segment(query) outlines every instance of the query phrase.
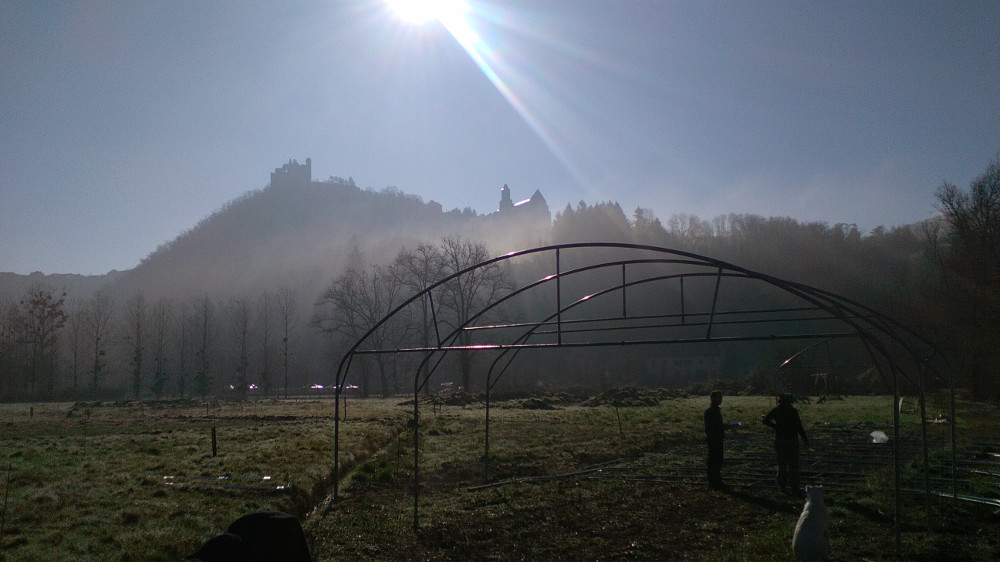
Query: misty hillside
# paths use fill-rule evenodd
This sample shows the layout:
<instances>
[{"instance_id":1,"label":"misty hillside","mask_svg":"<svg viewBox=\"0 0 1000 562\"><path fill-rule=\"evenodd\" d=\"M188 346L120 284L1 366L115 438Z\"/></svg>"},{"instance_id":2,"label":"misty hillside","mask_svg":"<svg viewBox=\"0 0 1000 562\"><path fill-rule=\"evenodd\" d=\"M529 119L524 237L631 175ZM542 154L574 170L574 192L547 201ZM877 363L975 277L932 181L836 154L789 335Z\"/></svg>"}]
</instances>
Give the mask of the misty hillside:
<instances>
[{"instance_id":1,"label":"misty hillside","mask_svg":"<svg viewBox=\"0 0 1000 562\"><path fill-rule=\"evenodd\" d=\"M444 211L440 205L390 188L378 192L360 189L350 181L334 179L326 181L272 186L240 196L151 254L134 269L122 274L114 284L114 292L125 296L141 289L147 296L181 298L244 296L283 287L294 288L305 301L311 302L343 268L348 255L356 248L369 264L390 260L405 246L410 248L423 241L435 242L443 236L454 235L488 241L497 253L538 243L549 227L547 218L527 224L522 220L480 215L468 210Z\"/></svg>"},{"instance_id":2,"label":"misty hillside","mask_svg":"<svg viewBox=\"0 0 1000 562\"><path fill-rule=\"evenodd\" d=\"M8 334L22 330L40 303L50 302L55 315L67 313L60 344L51 343L51 368L41 377L1 380L0 397L69 396L121 396L124 391L135 397L191 394L192 382L201 381L200 395L244 386L246 377L261 377L267 392L275 390L275 357L287 357L280 383L286 391L328 383L334 355L350 342L316 324L319 297L349 269L370 273L423 243L438 247L445 236L484 244L492 256L545 245L585 242L625 242L671 248L700 254L783 279L817 287L860 301L911 326L933 333L948 331L953 324L941 325L942 311L963 311L962 286L942 297L941 245L932 243L946 234L938 222L862 232L853 224L802 223L792 218L731 214L707 220L676 213L662 222L647 208L628 213L616 202L568 204L553 216L539 191L517 203L506 185L498 193L498 211L480 215L470 209L445 211L440 205L394 189L360 189L350 180L311 181L307 176L277 183L273 175L270 186L239 196L146 257L135 269L101 276L0 274L0 291ZM622 382L639 380L659 351L651 348L618 356L612 351L578 352L567 362L536 358L530 376L553 383L566 383L565 372L596 384L606 371L620 370ZM733 347L724 355L716 349L699 351L715 358L729 375L738 378L775 359L763 353L787 353L748 345ZM525 258L509 270L513 286L524 286L551 273L551 264ZM19 339L7 339L8 353L0 355L14 373L35 373ZM285 336L277 336L265 316L282 294L290 296ZM775 304L749 284L733 294L737 307L763 309ZM138 332L143 307L158 350L141 362L142 349ZM639 292L631 301L662 301L665 295ZM609 251L596 250L585 261L616 258ZM392 393L394 379L387 375L380 392ZM247 341L259 347L254 358L247 356ZM364 382L365 392L374 392L375 382ZM34 289L34 300L22 298Z\"/></svg>"},{"instance_id":3,"label":"misty hillside","mask_svg":"<svg viewBox=\"0 0 1000 562\"><path fill-rule=\"evenodd\" d=\"M421 242L435 243L445 236L460 236L487 244L495 254L553 243L589 241L634 242L694 251L776 276L849 293L880 293L870 282L884 283L887 272L897 283L922 245L919 225L886 231L882 228L863 237L853 226L800 223L791 218L733 214L708 221L682 214L671 216L664 226L649 210L637 209L631 217L615 202L567 206L552 218L543 198L541 214L507 213L478 214L469 209L444 211L440 204L389 187L380 191L358 188L353 181L335 178L325 181L279 182L236 198L146 257L135 269L101 276L0 274L0 294L19 296L32 284L41 283L83 300L105 285L114 300L121 301L141 290L147 297L186 300L208 296L214 299L251 296L281 288L294 289L306 311L332 279L345 270L349 254L359 252L365 264L388 263L405 247L412 248ZM510 195L497 192L501 209Z\"/></svg>"},{"instance_id":4,"label":"misty hillside","mask_svg":"<svg viewBox=\"0 0 1000 562\"><path fill-rule=\"evenodd\" d=\"M162 345L174 352L180 348L193 357L191 333L184 331L203 302L217 311L203 335L207 345L219 346L211 352L220 376L216 383L228 382L234 368L226 346L232 337L234 308L245 302L258 308L261 296L287 292L292 298L289 380L294 387L323 380L329 371L327 340L309 325L316 301L332 281L351 267L363 268L392 261L404 249L413 249L420 243L439 244L444 236L485 243L494 254L547 243L552 223L548 207L539 192L524 206L510 202L509 189L497 193L500 211L479 215L470 209L445 211L440 205L389 187L380 191L359 188L350 180L311 181L308 177L276 182L273 175L271 185L234 199L173 240L156 249L134 269L101 276L0 274L0 320L13 327L31 290L49 291L59 299L56 308L66 311L77 336L86 333L91 345L111 346L96 375L89 364L87 389L93 396L123 388L132 368L125 349L129 310L134 310L138 298L163 312L162 321L172 323ZM80 393L80 346L69 340L57 352L75 357L46 392ZM184 393L184 381L191 381L192 364L174 356L174 372L161 371L164 386L154 392ZM86 322L98 315L107 314L106 335L95 335L96 328ZM27 392L20 388L7 388L4 376L0 376L0 396ZM14 357L0 349L0 375L4 369L3 362Z\"/></svg>"}]
</instances>

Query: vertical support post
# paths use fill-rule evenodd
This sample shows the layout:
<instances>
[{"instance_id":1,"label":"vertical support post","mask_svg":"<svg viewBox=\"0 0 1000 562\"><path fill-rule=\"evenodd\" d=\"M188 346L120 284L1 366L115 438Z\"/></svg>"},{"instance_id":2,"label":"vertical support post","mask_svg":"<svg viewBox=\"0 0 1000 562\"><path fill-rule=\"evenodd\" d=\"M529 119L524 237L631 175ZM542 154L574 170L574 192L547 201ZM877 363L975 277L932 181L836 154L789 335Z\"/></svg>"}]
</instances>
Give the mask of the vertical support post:
<instances>
[{"instance_id":1,"label":"vertical support post","mask_svg":"<svg viewBox=\"0 0 1000 562\"><path fill-rule=\"evenodd\" d=\"M622 318L624 319L628 317L627 308L626 283L626 265L623 263L621 266L622 290Z\"/></svg>"},{"instance_id":2,"label":"vertical support post","mask_svg":"<svg viewBox=\"0 0 1000 562\"><path fill-rule=\"evenodd\" d=\"M562 342L561 307L561 278L560 249L556 247L556 288L557 296L556 294L557 302L557 344L561 346Z\"/></svg>"},{"instance_id":3,"label":"vertical support post","mask_svg":"<svg viewBox=\"0 0 1000 562\"><path fill-rule=\"evenodd\" d=\"M900 397L898 373L895 365L890 361L889 367L892 371L893 383L893 434L894 476L894 524L896 557L902 559L901 534L901 519L902 515L901 498L901 483L900 420Z\"/></svg>"},{"instance_id":4,"label":"vertical support post","mask_svg":"<svg viewBox=\"0 0 1000 562\"><path fill-rule=\"evenodd\" d=\"M484 478L486 482L489 482L489 467L490 445L490 422L491 404L490 400L491 390L491 385L488 375L487 380L485 400L485 440L484 463Z\"/></svg>"},{"instance_id":5,"label":"vertical support post","mask_svg":"<svg viewBox=\"0 0 1000 562\"><path fill-rule=\"evenodd\" d=\"M432 320L434 326L435 334L437 342L437 347L441 347L441 339L436 312L433 300L433 295L429 290L427 294L428 296L431 310Z\"/></svg>"},{"instance_id":6,"label":"vertical support post","mask_svg":"<svg viewBox=\"0 0 1000 562\"><path fill-rule=\"evenodd\" d=\"M950 411L951 417L950 421L951 437L951 449L952 465L951 470L953 494L953 501L957 501L957 476L956 472L957 460L957 454L956 427L957 423L956 416L955 389L954 378L954 374L949 364L950 394Z\"/></svg>"},{"instance_id":7,"label":"vertical support post","mask_svg":"<svg viewBox=\"0 0 1000 562\"><path fill-rule=\"evenodd\" d=\"M684 276L679 278L680 285L680 289L681 319L682 325L686 323L685 303L684 286Z\"/></svg>"},{"instance_id":8,"label":"vertical support post","mask_svg":"<svg viewBox=\"0 0 1000 562\"><path fill-rule=\"evenodd\" d=\"M214 459L217 455L217 429L214 425L211 429L211 440L212 456Z\"/></svg>"},{"instance_id":9,"label":"vertical support post","mask_svg":"<svg viewBox=\"0 0 1000 562\"><path fill-rule=\"evenodd\" d=\"M6 475L6 482L2 510L0 513L0 544L2 541L5 525L7 506L7 502L10 490L12 469L12 460L8 465L8 469Z\"/></svg>"},{"instance_id":10,"label":"vertical support post","mask_svg":"<svg viewBox=\"0 0 1000 562\"><path fill-rule=\"evenodd\" d=\"M706 334L706 339L711 339L712 328L714 321L714 315L716 310L718 297L722 275L722 268L718 269L711 311Z\"/></svg>"},{"instance_id":11,"label":"vertical support post","mask_svg":"<svg viewBox=\"0 0 1000 562\"><path fill-rule=\"evenodd\" d=\"M932 523L930 503L930 497L931 493L929 472L930 468L929 461L929 450L927 430L927 419L925 386L926 364L926 360L921 366L918 383L920 412L921 420L920 421L922 441L923 463L923 467L925 490L925 504L926 526L928 530L932 527Z\"/></svg>"},{"instance_id":12,"label":"vertical support post","mask_svg":"<svg viewBox=\"0 0 1000 562\"><path fill-rule=\"evenodd\" d=\"M340 474L339 465L339 433L340 411L340 403L341 385L338 379L335 391L335 409L334 424L335 428L334 437L334 472L333 493L335 503L338 499Z\"/></svg>"},{"instance_id":13,"label":"vertical support post","mask_svg":"<svg viewBox=\"0 0 1000 562\"><path fill-rule=\"evenodd\" d=\"M419 404L418 400L419 396L419 375L414 377L414 401L413 424L414 456L413 479L413 494L414 498L413 515L413 529L415 533L419 530L419 517L418 513L419 499Z\"/></svg>"}]
</instances>

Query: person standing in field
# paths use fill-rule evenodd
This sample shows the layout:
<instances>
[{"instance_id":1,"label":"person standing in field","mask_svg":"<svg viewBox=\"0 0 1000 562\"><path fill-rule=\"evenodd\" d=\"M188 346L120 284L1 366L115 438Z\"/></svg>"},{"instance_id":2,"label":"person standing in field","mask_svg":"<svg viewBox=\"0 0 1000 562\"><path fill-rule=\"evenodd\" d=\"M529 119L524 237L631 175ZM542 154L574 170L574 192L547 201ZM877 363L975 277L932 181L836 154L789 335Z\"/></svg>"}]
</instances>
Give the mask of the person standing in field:
<instances>
[{"instance_id":1,"label":"person standing in field","mask_svg":"<svg viewBox=\"0 0 1000 562\"><path fill-rule=\"evenodd\" d=\"M775 430L775 448L778 466L777 483L783 493L800 493L798 468L799 456L799 444L798 439L800 435L804 445L808 447L808 439L797 410L792 406L793 398L790 393L781 393L778 398L778 405L765 415L762 419L763 423Z\"/></svg>"},{"instance_id":2,"label":"person standing in field","mask_svg":"<svg viewBox=\"0 0 1000 562\"><path fill-rule=\"evenodd\" d=\"M724 432L725 426L720 408L723 398L721 390L713 390L710 396L710 405L704 412L704 419L706 439L708 448L707 465L707 472L709 487L716 490L725 488L721 475L721 470L723 462L723 454Z\"/></svg>"}]
</instances>

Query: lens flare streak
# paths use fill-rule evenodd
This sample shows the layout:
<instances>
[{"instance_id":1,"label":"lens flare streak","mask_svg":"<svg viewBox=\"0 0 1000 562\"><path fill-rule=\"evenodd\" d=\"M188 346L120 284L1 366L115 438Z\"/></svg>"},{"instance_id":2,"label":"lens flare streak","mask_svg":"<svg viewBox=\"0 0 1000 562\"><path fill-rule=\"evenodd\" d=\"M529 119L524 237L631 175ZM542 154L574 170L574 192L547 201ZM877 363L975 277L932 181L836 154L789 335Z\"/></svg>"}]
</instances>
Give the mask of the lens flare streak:
<instances>
[{"instance_id":1,"label":"lens flare streak","mask_svg":"<svg viewBox=\"0 0 1000 562\"><path fill-rule=\"evenodd\" d=\"M483 39L483 34L473 27L474 16L479 15L480 26L485 27L489 25L501 26L499 17L486 18L481 14L473 14L468 4L463 4L462 10L451 10L441 16L438 20L466 52L484 75L515 110L575 179L582 182L582 175L571 162L568 156L559 146L551 132L546 129L541 120L529 107L522 96L518 96L510 84L511 80L504 80L500 72L517 79L518 75L516 70L504 64L502 52ZM526 75L520 80L528 90L532 89Z\"/></svg>"}]
</instances>

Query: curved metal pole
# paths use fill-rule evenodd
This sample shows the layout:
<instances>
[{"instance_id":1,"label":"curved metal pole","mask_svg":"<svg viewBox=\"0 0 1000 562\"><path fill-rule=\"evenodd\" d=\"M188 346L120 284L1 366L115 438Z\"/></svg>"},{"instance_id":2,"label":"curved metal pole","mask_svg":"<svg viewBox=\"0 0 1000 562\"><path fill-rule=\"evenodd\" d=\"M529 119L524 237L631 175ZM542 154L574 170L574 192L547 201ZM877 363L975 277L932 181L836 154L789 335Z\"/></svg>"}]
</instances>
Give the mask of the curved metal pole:
<instances>
[{"instance_id":1,"label":"curved metal pole","mask_svg":"<svg viewBox=\"0 0 1000 562\"><path fill-rule=\"evenodd\" d=\"M522 349L503 349L493 362L488 370L486 380L486 396L484 462L484 481L489 482L490 444L491 406L491 393L492 389ZM493 372L498 363L506 356L508 352L511 352L510 356L506 363L494 379ZM523 337L527 337L526 333Z\"/></svg>"},{"instance_id":2,"label":"curved metal pole","mask_svg":"<svg viewBox=\"0 0 1000 562\"><path fill-rule=\"evenodd\" d=\"M414 378L413 436L414 454L413 477L413 494L414 498L413 513L413 528L415 532L419 530L419 514L418 510L419 506L419 391L420 389L419 372Z\"/></svg>"},{"instance_id":3,"label":"curved metal pole","mask_svg":"<svg viewBox=\"0 0 1000 562\"><path fill-rule=\"evenodd\" d=\"M951 470L953 494L953 501L957 501L958 496L957 491L957 473L956 469L957 465L956 440L956 416L955 386L954 373L951 371L950 388L950 402L951 416L950 423L951 427L952 455L952 465Z\"/></svg>"},{"instance_id":4,"label":"curved metal pole","mask_svg":"<svg viewBox=\"0 0 1000 562\"><path fill-rule=\"evenodd\" d=\"M353 354L347 354L342 359L335 378L335 412L334 423L335 427L334 444L334 501L338 500L340 474L339 451L340 400L344 381L346 381L347 373L353 358Z\"/></svg>"},{"instance_id":5,"label":"curved metal pole","mask_svg":"<svg viewBox=\"0 0 1000 562\"><path fill-rule=\"evenodd\" d=\"M901 520L902 516L901 497L901 474L900 429L900 396L897 370L889 358L889 367L892 373L893 387L893 431L894 435L893 439L894 445L893 451L894 455L894 523L896 556L901 559L902 555L901 536Z\"/></svg>"},{"instance_id":6,"label":"curved metal pole","mask_svg":"<svg viewBox=\"0 0 1000 562\"><path fill-rule=\"evenodd\" d=\"M892 407L893 415L893 440L894 480L894 529L896 557L902 559L901 530L902 507L901 502L901 459L900 440L901 436L900 419L900 398L898 370L890 355L886 351L876 339L872 341L880 347L882 356L886 359L891 374L893 397Z\"/></svg>"},{"instance_id":7,"label":"curved metal pole","mask_svg":"<svg viewBox=\"0 0 1000 562\"><path fill-rule=\"evenodd\" d=\"M491 387L488 374L487 378L485 406L485 432L484 457L484 479L487 483L489 480L489 466L490 444L490 411L491 401L490 403Z\"/></svg>"},{"instance_id":8,"label":"curved metal pole","mask_svg":"<svg viewBox=\"0 0 1000 562\"><path fill-rule=\"evenodd\" d=\"M561 306L561 279L570 272L561 271L561 255L562 250L608 248L637 251L647 251L676 257L666 259L634 261L686 264L691 266L716 269L716 291L723 275L762 281L803 300L832 315L829 320L838 320L851 327L872 353L872 347L878 348L880 355L887 360L893 377L894 411L894 428L898 448L899 422L899 376L911 380L878 339L878 335L886 336L892 341L900 344L909 352L914 364L919 364L918 355L900 335L904 333L912 335L922 342L927 342L907 327L864 306L832 293L804 285L783 280L739 267L729 263L687 252L654 246L617 243L577 243L548 246L512 253L472 265L441 280L399 305L361 337L347 353L338 370L338 387L346 376L345 363L379 327L412 302L457 277L474 270L500 261L554 250L556 254L556 275L545 279L555 278L557 291L556 334L559 347L570 347L604 345L604 342L576 342L566 343L562 341L563 329L562 312L575 305ZM415 393L414 419L415 431L415 464L418 459L419 434L417 430L419 421L418 391L421 386L418 373L414 383ZM675 339L659 341L655 340L620 343L684 343L689 340ZM472 323L471 318L453 332L456 337ZM479 349L506 349L506 344L479 346ZM899 461L897 457L897 490L896 497L897 511L899 504ZM439 336L439 349L442 353L438 365L448 351ZM709 338L714 320L715 298L713 300L713 316L709 317ZM581 271L613 265L606 262L596 266L580 268ZM954 445L954 391L952 397L952 424ZM686 323L686 313L682 296L682 325ZM493 303L475 316L476 319L497 303ZM529 334L537 332L544 322L529 330ZM876 361L877 370L885 381L885 376ZM415 466L415 487L417 482L419 466ZM537 344L530 347L553 347L549 344ZM623 281L622 289L632 284ZM734 338L718 338L719 342ZM950 381L953 389L954 379L953 373ZM684 277L680 276L682 291ZM371 350L377 353L390 350ZM613 262L620 266L627 262ZM935 346L931 346L935 352L940 353ZM496 378L487 384L496 384ZM439 326L435 319L435 330ZM953 469L954 465L954 448L953 444ZM724 270L732 272L724 274Z\"/></svg>"},{"instance_id":9,"label":"curved metal pole","mask_svg":"<svg viewBox=\"0 0 1000 562\"><path fill-rule=\"evenodd\" d=\"M339 398L336 394L335 390L334 435L334 470L333 495L335 503L339 498L340 465L339 460L339 430L340 423Z\"/></svg>"},{"instance_id":10,"label":"curved metal pole","mask_svg":"<svg viewBox=\"0 0 1000 562\"><path fill-rule=\"evenodd\" d=\"M795 287L796 290L782 286L780 283L773 283L789 292L794 294L835 316L841 321L850 325L856 329L858 334L862 336L862 339L873 338L871 334L864 330L850 318L844 311L844 306L833 303L828 303L825 305L822 301L832 300L818 295L819 300L810 297L805 294L799 293L800 287ZM525 341L527 337L541 326L556 316L559 327L560 338L561 336L561 322L559 319L563 311L584 303L588 301L597 295L606 294L616 290L625 290L627 286L641 284L673 277L674 276L662 276L637 281L626 284L620 287L611 287L602 291L581 298L577 301L565 307L559 306L557 312L538 323L531 329L515 341ZM715 273L701 273L689 274L695 276L713 276L716 278L715 291L713 296L712 307L708 324L708 332L705 338L711 338L711 327L713 323L721 279L724 275L720 267ZM486 439L487 443L486 450L488 459L488 420L487 423L487 435ZM744 277L744 275L738 274L724 274L727 276ZM679 279L683 280L688 274L681 274ZM562 276L556 276L557 284ZM884 349L882 354L887 355ZM489 376L487 384L489 386ZM508 350L504 350L504 354Z\"/></svg>"},{"instance_id":11,"label":"curved metal pole","mask_svg":"<svg viewBox=\"0 0 1000 562\"><path fill-rule=\"evenodd\" d=\"M437 282L399 305L361 337L347 353L351 354L377 329L391 317L423 295L431 293L442 285L467 272L505 260L551 251L555 250L557 265L557 292L561 288L559 281L562 275L560 268L560 254L562 250L608 248L650 252L678 256L677 263L687 263L695 266L725 269L740 273L750 278L766 282L820 306L814 298L822 296L828 304L822 308L830 311L834 301L850 304L868 311L873 315L891 323L911 334L916 333L890 319L885 318L871 309L834 294L804 285L783 280L739 267L723 261L689 252L655 246L612 242L585 242L577 243L545 246L521 251L513 252L472 265ZM833 306L841 309L842 304Z\"/></svg>"},{"instance_id":12,"label":"curved metal pole","mask_svg":"<svg viewBox=\"0 0 1000 562\"><path fill-rule=\"evenodd\" d=\"M433 352L427 354L418 366L414 376L414 390L413 425L414 431L413 435L414 455L413 478L413 494L414 498L413 509L413 526L414 532L419 531L419 393L421 389L427 382L438 366L443 359L444 351L441 359L435 365L428 368L427 364L433 355ZM423 382L421 382L421 374L425 369L427 372Z\"/></svg>"},{"instance_id":13,"label":"curved metal pole","mask_svg":"<svg viewBox=\"0 0 1000 562\"><path fill-rule=\"evenodd\" d=\"M686 324L685 306L685 302L684 283L685 277L679 277L680 293L680 306L681 324Z\"/></svg>"},{"instance_id":14,"label":"curved metal pole","mask_svg":"<svg viewBox=\"0 0 1000 562\"><path fill-rule=\"evenodd\" d=\"M525 291L555 279L558 288L562 277L584 273L593 270L628 264L671 264L719 268L713 272L690 272L652 277L630 282L627 286L638 285L678 277L682 282L685 277L716 277L717 285L722 276L751 279L763 281L813 304L818 310L823 310L832 315L831 319L835 319L851 325L859 332L871 336L851 319L856 317L860 318L859 314L839 303L829 294L819 293L806 286L794 284L731 266L733 273L723 273L717 262L709 264L683 259L649 259L608 262L582 267L543 278L517 290L489 305L471 317L462 325L455 328L443 341L453 341L473 322L493 308ZM534 324L533 331L555 318L557 327L558 345L562 345L562 312L583 304L589 299L623 289L619 286L613 286L582 298L564 307L559 305L556 312L545 319ZM707 324L710 330L712 319Z\"/></svg>"},{"instance_id":15,"label":"curved metal pole","mask_svg":"<svg viewBox=\"0 0 1000 562\"><path fill-rule=\"evenodd\" d=\"M778 377L783 369L800 356L818 346L826 343L827 344L835 338L831 337L814 343L800 350L787 358L775 369L774 373L775 383L778 383ZM788 390L791 391L791 384L788 384Z\"/></svg>"},{"instance_id":16,"label":"curved metal pole","mask_svg":"<svg viewBox=\"0 0 1000 562\"><path fill-rule=\"evenodd\" d=\"M489 482L490 446L491 404L491 390L502 376L513 360L519 353L521 349L512 349L508 348L501 351L497 358L493 361L487 373L486 382L486 398L484 460L484 481ZM509 359L497 375L494 379L493 374L495 368L502 359L506 356L508 352L512 352ZM529 335L525 334L520 337L525 338ZM517 341L523 341L519 337Z\"/></svg>"},{"instance_id":17,"label":"curved metal pole","mask_svg":"<svg viewBox=\"0 0 1000 562\"><path fill-rule=\"evenodd\" d=\"M927 414L925 396L925 382L924 378L926 370L926 363L921 368L918 387L920 412L920 422L922 442L923 463L923 467L925 490L925 505L926 527L929 531L932 525L930 502L931 492L929 470L929 450L927 428Z\"/></svg>"},{"instance_id":18,"label":"curved metal pole","mask_svg":"<svg viewBox=\"0 0 1000 562\"><path fill-rule=\"evenodd\" d=\"M846 303L868 314L860 317L905 347L917 364L921 363L919 354L914 351L912 347L906 344L901 338L895 337L895 330L904 332L930 348L930 356L937 355L945 362L948 369L948 378L943 377L936 369L931 369L941 382L953 381L954 376L950 361L940 350L937 345L910 327L890 317L885 316L868 306L825 290L812 287L807 287L811 292L825 296L831 299ZM888 329L885 325L891 326L896 330Z\"/></svg>"},{"instance_id":19,"label":"curved metal pole","mask_svg":"<svg viewBox=\"0 0 1000 562\"><path fill-rule=\"evenodd\" d=\"M897 558L901 558L901 506L900 499L901 493L899 435L899 408L898 383L895 367L891 359L879 345L881 355L889 364L889 368L892 374L891 388L893 392L893 398L892 402L894 434L893 441L894 467L894 525L895 545ZM873 342L862 338L862 342L873 361L874 367L884 382L888 383L871 346Z\"/></svg>"},{"instance_id":20,"label":"curved metal pole","mask_svg":"<svg viewBox=\"0 0 1000 562\"><path fill-rule=\"evenodd\" d=\"M714 293L712 301L712 305L706 333L706 339L710 339L718 301L718 298L721 282L723 275L723 269L720 267L717 272Z\"/></svg>"},{"instance_id":21,"label":"curved metal pole","mask_svg":"<svg viewBox=\"0 0 1000 562\"><path fill-rule=\"evenodd\" d=\"M626 283L626 263L623 262L621 265L621 293L622 318L627 318L628 316L627 298Z\"/></svg>"},{"instance_id":22,"label":"curved metal pole","mask_svg":"<svg viewBox=\"0 0 1000 562\"><path fill-rule=\"evenodd\" d=\"M561 346L562 340L562 326L561 315L562 311L561 300L561 285L562 277L560 255L561 250L558 247L555 252L556 268L556 306L557 310L556 314L557 328L557 341Z\"/></svg>"}]
</instances>

